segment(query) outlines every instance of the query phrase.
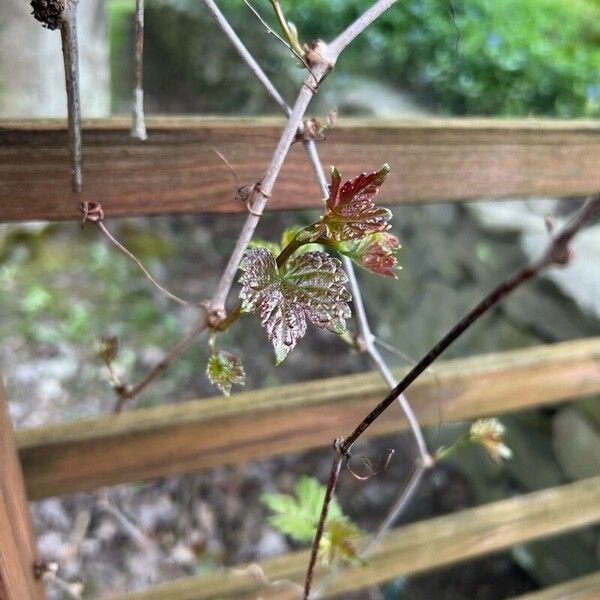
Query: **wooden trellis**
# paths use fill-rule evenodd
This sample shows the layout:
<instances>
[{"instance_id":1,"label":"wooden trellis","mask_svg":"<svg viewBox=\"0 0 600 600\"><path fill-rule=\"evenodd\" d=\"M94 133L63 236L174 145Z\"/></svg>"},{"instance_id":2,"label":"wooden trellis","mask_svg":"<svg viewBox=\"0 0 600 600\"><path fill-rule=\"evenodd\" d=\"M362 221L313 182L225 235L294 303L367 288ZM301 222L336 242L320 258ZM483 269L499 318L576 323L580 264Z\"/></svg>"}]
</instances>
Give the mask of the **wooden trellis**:
<instances>
[{"instance_id":1,"label":"wooden trellis","mask_svg":"<svg viewBox=\"0 0 600 600\"><path fill-rule=\"evenodd\" d=\"M0 599L14 600L43 598L43 590L34 573L35 552L24 489L30 500L129 481L186 472L330 444L332 437L353 425L387 390L375 374L363 374L237 394L229 399L202 400L15 432L14 440L4 401L0 396ZM66 133L63 122L0 122L0 221L43 219L79 219L78 203L82 200L101 201L109 216L167 213L231 212L245 209L231 200L231 186L211 148L218 145L236 167L242 180L252 180L268 160L280 120L150 119L149 141L142 144L129 137L129 121L112 119L91 123L84 131L84 194L70 193ZM385 202L429 202L513 196L579 196L600 191L600 124L582 121L437 120L378 122L342 120L322 148L323 159L351 172L364 169L365 146L374 165L385 160L396 166L382 195ZM365 567L350 569L327 590L330 595L343 594L377 582L500 550L525 541L600 522L600 477L590 479L398 528L390 533ZM570 400L600 393L600 337L438 363L436 383L424 376L408 392L418 418L425 426L437 423L440 409L445 421L456 421ZM255 598L256 582L250 577L227 577L218 573L165 584L125 598L164 599ZM273 208L293 210L317 205L320 194L305 191L310 170L299 148L292 148L273 196ZM600 575L594 574L526 598L600 597ZM265 561L262 565L268 577L301 580L307 560L305 551ZM405 429L405 421L396 414L373 426L374 435ZM225 433L233 426L238 434L234 440Z\"/></svg>"}]
</instances>

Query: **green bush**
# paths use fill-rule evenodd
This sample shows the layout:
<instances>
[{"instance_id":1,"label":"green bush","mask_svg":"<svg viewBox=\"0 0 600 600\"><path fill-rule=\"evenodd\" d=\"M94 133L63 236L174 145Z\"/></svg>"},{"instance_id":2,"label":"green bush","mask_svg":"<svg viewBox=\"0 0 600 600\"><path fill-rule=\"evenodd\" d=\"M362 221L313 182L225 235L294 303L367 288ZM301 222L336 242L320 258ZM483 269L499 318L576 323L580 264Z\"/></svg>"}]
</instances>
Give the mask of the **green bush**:
<instances>
[{"instance_id":1,"label":"green bush","mask_svg":"<svg viewBox=\"0 0 600 600\"><path fill-rule=\"evenodd\" d=\"M495 115L550 115L562 117L600 116L600 0L403 0L386 12L349 47L338 63L337 75L376 75L416 94L422 102L441 113ZM205 9L197 0L148 0L147 5L146 83L150 98L169 101L175 111L256 113L274 109L271 103L215 27ZM300 75L285 49L269 36L239 0L222 0L218 3L278 87L291 98ZM289 18L296 24L304 41L318 37L329 40L373 2L370 0L280 0ZM275 26L267 1L254 3ZM124 0L110 0L117 6ZM129 105L129 80L126 96Z\"/></svg>"},{"instance_id":2,"label":"green bush","mask_svg":"<svg viewBox=\"0 0 600 600\"><path fill-rule=\"evenodd\" d=\"M444 0L406 0L391 8L369 29L342 62L341 67L350 70L359 65L368 72L374 70L412 90L443 112L462 114L526 115L533 114L567 117L600 115L600 0L457 0L453 6ZM371 0L298 0L284 3L292 20L306 37L318 36L330 38L369 4Z\"/></svg>"}]
</instances>

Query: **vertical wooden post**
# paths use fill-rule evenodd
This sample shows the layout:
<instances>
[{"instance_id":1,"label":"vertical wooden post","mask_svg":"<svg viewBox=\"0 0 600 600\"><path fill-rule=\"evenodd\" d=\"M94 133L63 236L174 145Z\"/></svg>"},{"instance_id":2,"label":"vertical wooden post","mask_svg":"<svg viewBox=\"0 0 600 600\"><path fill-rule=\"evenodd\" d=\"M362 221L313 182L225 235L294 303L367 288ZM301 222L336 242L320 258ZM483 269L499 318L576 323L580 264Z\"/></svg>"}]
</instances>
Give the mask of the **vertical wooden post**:
<instances>
[{"instance_id":1,"label":"vertical wooden post","mask_svg":"<svg viewBox=\"0 0 600 600\"><path fill-rule=\"evenodd\" d=\"M14 436L3 386L0 379L0 600L41 600L45 597L42 583L36 580L34 573L34 565L37 553L35 541L31 525L29 509L25 492L21 468L17 455Z\"/></svg>"}]
</instances>

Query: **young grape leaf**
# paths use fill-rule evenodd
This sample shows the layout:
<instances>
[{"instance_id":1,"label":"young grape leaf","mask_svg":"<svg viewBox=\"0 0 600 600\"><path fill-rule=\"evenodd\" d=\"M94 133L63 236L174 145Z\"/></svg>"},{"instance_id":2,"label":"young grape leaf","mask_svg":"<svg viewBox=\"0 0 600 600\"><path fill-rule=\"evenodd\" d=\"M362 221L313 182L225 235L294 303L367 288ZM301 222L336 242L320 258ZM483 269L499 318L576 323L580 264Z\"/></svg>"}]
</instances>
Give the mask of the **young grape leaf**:
<instances>
[{"instance_id":1,"label":"young grape leaf","mask_svg":"<svg viewBox=\"0 0 600 600\"><path fill-rule=\"evenodd\" d=\"M98 357L106 363L110 363L114 361L118 353L118 341L117 337L113 336L101 336L98 341L96 350Z\"/></svg>"},{"instance_id":2,"label":"young grape leaf","mask_svg":"<svg viewBox=\"0 0 600 600\"><path fill-rule=\"evenodd\" d=\"M395 278L398 268L396 252L400 247L399 241L394 234L387 232L376 232L359 239L340 242L335 245L338 252L347 256L360 266L374 273Z\"/></svg>"},{"instance_id":3,"label":"young grape leaf","mask_svg":"<svg viewBox=\"0 0 600 600\"><path fill-rule=\"evenodd\" d=\"M240 265L242 289L240 295L243 310L258 314L270 340L274 347L277 365L283 361L296 344L306 333L307 321L338 334L345 333L346 320L351 315L348 301L352 298L343 285L347 280L339 261L322 252L314 251L303 253L291 259L285 271L279 272L274 254L263 248L248 249Z\"/></svg>"},{"instance_id":4,"label":"young grape leaf","mask_svg":"<svg viewBox=\"0 0 600 600\"><path fill-rule=\"evenodd\" d=\"M319 520L326 489L315 479L304 476L297 481L295 488L295 496L283 494L262 494L261 500L274 514L269 517L269 522L283 533L296 541L308 543L312 541ZM319 551L320 559L327 564L339 558L343 560L356 560L357 556L354 544L357 537L362 533L359 528L343 515L341 508L334 497L330 504L329 513Z\"/></svg>"},{"instance_id":5,"label":"young grape leaf","mask_svg":"<svg viewBox=\"0 0 600 600\"><path fill-rule=\"evenodd\" d=\"M365 563L359 557L356 542L364 533L353 523L346 517L328 519L319 549L319 557L322 563L329 565L338 560L354 563Z\"/></svg>"},{"instance_id":6,"label":"young grape leaf","mask_svg":"<svg viewBox=\"0 0 600 600\"><path fill-rule=\"evenodd\" d=\"M375 205L372 201L389 172L389 166L385 163L378 171L368 174L364 173L351 180L341 184L341 175L334 166L331 170L331 183L329 187L329 195L326 201L326 209L318 228L318 234L336 241L342 241L360 238L368 234L387 230L391 226L387 223L391 217L391 213L388 209Z\"/></svg>"},{"instance_id":7,"label":"young grape leaf","mask_svg":"<svg viewBox=\"0 0 600 600\"><path fill-rule=\"evenodd\" d=\"M213 353L210 357L208 361L206 373L211 383L215 385L227 398L230 394L231 388L233 384L245 385L245 372L241 362L238 358L226 351L220 351L217 353Z\"/></svg>"},{"instance_id":8,"label":"young grape leaf","mask_svg":"<svg viewBox=\"0 0 600 600\"><path fill-rule=\"evenodd\" d=\"M320 516L321 509L325 494L325 487L320 485L316 479L302 475L295 485L295 497L287 494L263 494L260 501L276 514L269 516L269 522L276 527L283 533L300 542L311 542ZM330 507L330 518L342 518L342 510L334 498Z\"/></svg>"}]
</instances>

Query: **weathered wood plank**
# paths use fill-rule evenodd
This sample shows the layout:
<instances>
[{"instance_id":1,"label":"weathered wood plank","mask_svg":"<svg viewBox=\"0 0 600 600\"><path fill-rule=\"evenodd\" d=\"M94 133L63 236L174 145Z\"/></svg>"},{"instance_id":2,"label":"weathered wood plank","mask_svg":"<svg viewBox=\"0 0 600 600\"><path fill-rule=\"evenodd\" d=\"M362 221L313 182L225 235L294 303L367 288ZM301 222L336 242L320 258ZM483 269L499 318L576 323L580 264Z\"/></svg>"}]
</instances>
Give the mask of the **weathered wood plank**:
<instances>
[{"instance_id":1,"label":"weathered wood plank","mask_svg":"<svg viewBox=\"0 0 600 600\"><path fill-rule=\"evenodd\" d=\"M598 600L600 597L600 572L596 572L576 579L535 592L520 596L512 600Z\"/></svg>"},{"instance_id":2,"label":"weathered wood plank","mask_svg":"<svg viewBox=\"0 0 600 600\"><path fill-rule=\"evenodd\" d=\"M280 119L153 118L148 120L149 140L144 143L129 137L130 119L110 119L86 123L83 134L84 193L79 197L70 192L67 134L64 121L0 122L0 221L42 219L77 219L79 200L101 201L108 216L173 213L228 212L241 210L244 206L234 200L232 176L211 149L216 147L232 162L242 183L252 183L262 178L283 124ZM324 164L336 164L344 174L353 175L389 161L393 169L380 198L386 203L448 201L506 196L571 196L600 192L600 173L596 158L600 153L600 123L591 121L430 119L397 121L341 119L320 148ZM302 148L297 143L291 151L268 206L275 209L293 209L320 206L320 196Z\"/></svg>"},{"instance_id":3,"label":"weathered wood plank","mask_svg":"<svg viewBox=\"0 0 600 600\"><path fill-rule=\"evenodd\" d=\"M2 381L0 379L0 600L40 600L44 598L43 587L33 574L37 551L31 527L29 509L25 492L21 469L18 460L14 436L3 389Z\"/></svg>"},{"instance_id":4,"label":"weathered wood plank","mask_svg":"<svg viewBox=\"0 0 600 600\"><path fill-rule=\"evenodd\" d=\"M36 499L135 480L195 471L223 464L237 463L278 454L329 445L334 436L350 431L376 402L388 392L378 373L368 373L308 382L236 394L229 399L219 398L193 401L16 432L29 498ZM432 426L441 421L456 421L512 411L600 392L600 337L583 340L444 362L435 365L435 375L425 374L410 388L408 396L421 423ZM393 407L368 432L379 435L407 428L401 411Z\"/></svg>"},{"instance_id":5,"label":"weathered wood plank","mask_svg":"<svg viewBox=\"0 0 600 600\"><path fill-rule=\"evenodd\" d=\"M333 597L386 581L400 575L408 575L498 551L529 540L550 536L564 531L592 524L600 520L600 476L578 482L497 502L404 526L391 531L370 556L367 565L350 567L328 587L324 597ZM120 596L116 600L205 600L217 598L221 600L255 598L259 589L255 578L250 575L235 575L230 571L220 571L206 576L190 577L137 592ZM270 581L286 579L302 583L308 559L306 550L262 561L260 565ZM262 597L292 600L298 597L280 589L271 593L260 589Z\"/></svg>"}]
</instances>

